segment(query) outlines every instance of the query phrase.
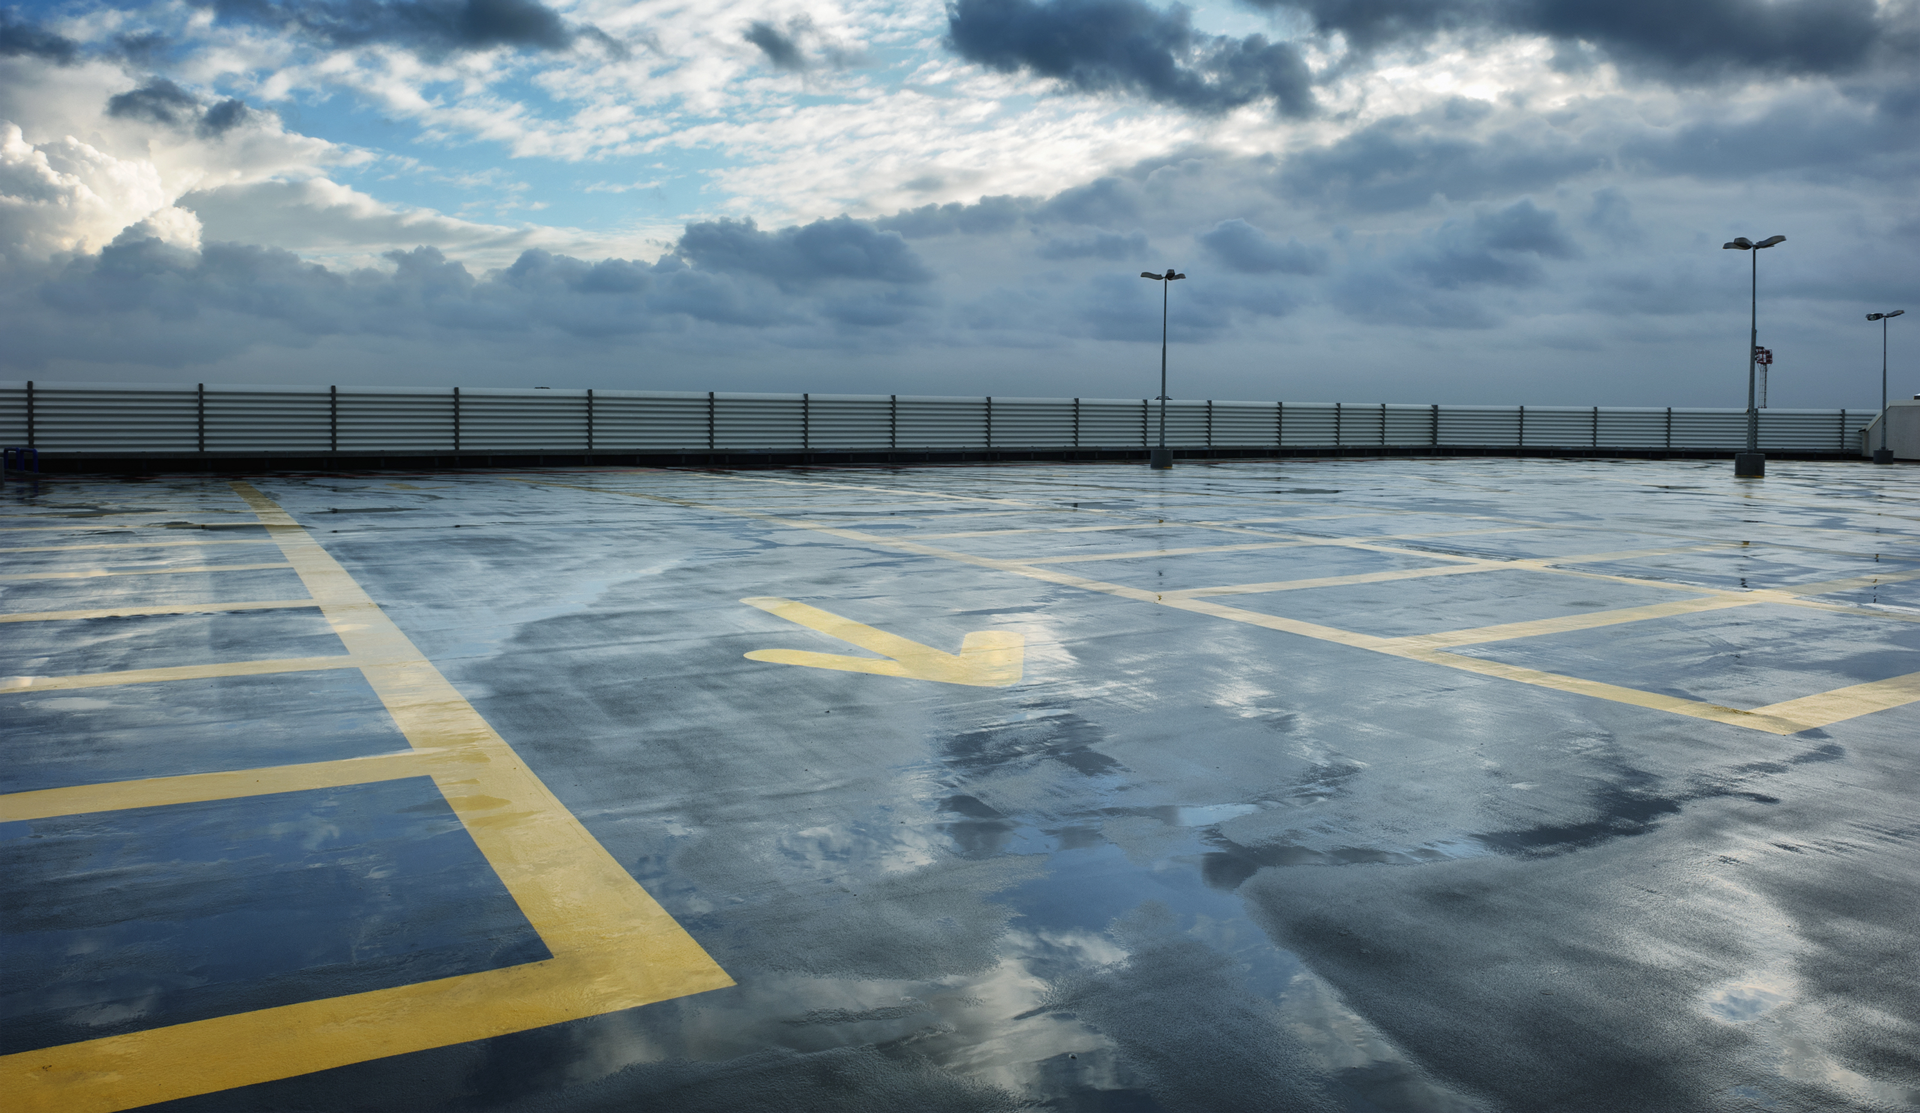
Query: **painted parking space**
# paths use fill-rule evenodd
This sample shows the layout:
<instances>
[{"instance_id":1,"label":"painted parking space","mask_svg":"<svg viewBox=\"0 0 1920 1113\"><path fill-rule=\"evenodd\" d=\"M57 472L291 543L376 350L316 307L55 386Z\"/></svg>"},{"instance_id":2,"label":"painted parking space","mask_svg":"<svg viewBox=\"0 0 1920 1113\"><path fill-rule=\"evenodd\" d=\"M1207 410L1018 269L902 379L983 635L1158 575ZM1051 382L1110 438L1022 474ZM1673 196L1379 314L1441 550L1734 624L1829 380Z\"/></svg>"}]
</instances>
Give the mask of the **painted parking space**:
<instances>
[{"instance_id":1,"label":"painted parking space","mask_svg":"<svg viewBox=\"0 0 1920 1113\"><path fill-rule=\"evenodd\" d=\"M1042 466L776 472L588 471L297 477L9 488L8 521L56 547L65 521L178 499L177 519L249 516L300 588L156 599L148 576L96 577L101 550L58 550L93 591L54 607L0 579L0 610L47 645L10 663L4 840L8 881L6 1034L9 1108L333 1109L928 1108L1733 1109L1895 1106L1913 1086L1896 1061L1914 999L1875 941L1912 939L1911 738L1920 726L1920 612L1889 595L1920 566L1920 505L1863 467L1781 464L1762 488L1693 464L1348 460L1134 468ZM1646 562L1732 547L1793 571L1758 584L1677 581ZM157 623L108 655L67 630L133 619ZM210 613L273 650L180 659L234 642L207 635ZM1864 1009L1896 1021L1864 1037L1847 1020ZM99 898L120 877L142 879L131 901ZM303 642L317 613L332 644Z\"/></svg>"}]
</instances>

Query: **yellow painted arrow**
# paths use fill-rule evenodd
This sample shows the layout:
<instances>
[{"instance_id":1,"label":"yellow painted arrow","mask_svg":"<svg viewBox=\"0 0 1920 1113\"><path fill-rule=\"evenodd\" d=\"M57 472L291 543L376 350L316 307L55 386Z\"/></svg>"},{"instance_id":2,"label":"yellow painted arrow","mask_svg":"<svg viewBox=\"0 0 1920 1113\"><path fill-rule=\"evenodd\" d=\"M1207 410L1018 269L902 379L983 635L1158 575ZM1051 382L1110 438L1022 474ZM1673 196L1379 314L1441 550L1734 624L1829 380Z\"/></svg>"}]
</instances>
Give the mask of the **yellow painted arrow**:
<instances>
[{"instance_id":1,"label":"yellow painted arrow","mask_svg":"<svg viewBox=\"0 0 1920 1113\"><path fill-rule=\"evenodd\" d=\"M977 631L965 635L959 655L950 654L805 604L777 597L753 597L740 600L782 618L884 656L877 658L782 649L758 650L745 653L746 658L759 661L977 686L999 687L1017 683L1023 675L1024 636L1012 631Z\"/></svg>"}]
</instances>

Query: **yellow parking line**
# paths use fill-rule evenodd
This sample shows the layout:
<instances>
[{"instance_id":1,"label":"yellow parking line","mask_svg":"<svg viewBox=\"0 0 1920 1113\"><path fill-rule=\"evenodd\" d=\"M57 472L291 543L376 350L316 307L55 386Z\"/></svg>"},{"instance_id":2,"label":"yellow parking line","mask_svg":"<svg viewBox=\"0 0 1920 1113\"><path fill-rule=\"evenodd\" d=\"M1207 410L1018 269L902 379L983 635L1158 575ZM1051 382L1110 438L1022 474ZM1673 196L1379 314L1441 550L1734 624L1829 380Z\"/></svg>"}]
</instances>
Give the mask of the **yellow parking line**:
<instances>
[{"instance_id":1,"label":"yellow parking line","mask_svg":"<svg viewBox=\"0 0 1920 1113\"><path fill-rule=\"evenodd\" d=\"M0 575L0 582L20 582L89 579L97 577L205 573L288 568L292 566L284 562L264 562L260 563L227 564L170 568L143 568L116 570L96 569L77 571Z\"/></svg>"},{"instance_id":2,"label":"yellow parking line","mask_svg":"<svg viewBox=\"0 0 1920 1113\"><path fill-rule=\"evenodd\" d=\"M1258 594L1305 589L1363 584L1504 570L1508 567L1505 562L1482 561L1471 564L1444 565L1436 567L1396 570L1292 580L1186 589L1165 593L1167 597L1199 598L1223 595Z\"/></svg>"},{"instance_id":3,"label":"yellow parking line","mask_svg":"<svg viewBox=\"0 0 1920 1113\"><path fill-rule=\"evenodd\" d=\"M1897 707L1920 700L1920 671L1902 676L1859 684L1769 705L1754 711L1798 723L1801 729L1823 727L1862 715Z\"/></svg>"},{"instance_id":4,"label":"yellow parking line","mask_svg":"<svg viewBox=\"0 0 1920 1113\"><path fill-rule=\"evenodd\" d=\"M1497 661L1439 651L1402 650L1390 651L1394 655L1465 671L1550 689L1785 735L1807 729L1806 725L1761 709L1745 710L1538 670Z\"/></svg>"},{"instance_id":5,"label":"yellow parking line","mask_svg":"<svg viewBox=\"0 0 1920 1113\"><path fill-rule=\"evenodd\" d=\"M1292 540L1275 541L1219 546L1201 546L1088 554L1072 554L1056 556L1018 559L1009 562L1030 565L1088 562L1178 556L1205 553L1225 553L1300 546L1304 542Z\"/></svg>"},{"instance_id":6,"label":"yellow parking line","mask_svg":"<svg viewBox=\"0 0 1920 1113\"><path fill-rule=\"evenodd\" d=\"M0 679L0 692L15 692L78 689L223 677L326 670L357 667L361 663L352 656L275 659L141 669L47 677L21 676Z\"/></svg>"},{"instance_id":7,"label":"yellow parking line","mask_svg":"<svg viewBox=\"0 0 1920 1113\"><path fill-rule=\"evenodd\" d=\"M0 554L12 553L63 552L67 551L163 548L220 545L263 544L270 543L271 537L242 539L221 538L172 541L145 541L0 548Z\"/></svg>"},{"instance_id":8,"label":"yellow parking line","mask_svg":"<svg viewBox=\"0 0 1920 1113\"><path fill-rule=\"evenodd\" d=\"M1686 614L1754 605L1761 599L1718 595L1679 600L1641 606L1558 616L1549 618L1404 637L1393 639L1393 648L1437 649L1558 634Z\"/></svg>"},{"instance_id":9,"label":"yellow parking line","mask_svg":"<svg viewBox=\"0 0 1920 1113\"><path fill-rule=\"evenodd\" d=\"M218 602L148 606L113 607L82 610L12 613L0 613L0 623L14 622L80 620L117 617L219 613L255 610L309 608L318 607L312 599L235 602Z\"/></svg>"},{"instance_id":10,"label":"yellow parking line","mask_svg":"<svg viewBox=\"0 0 1920 1113\"><path fill-rule=\"evenodd\" d=\"M321 762L61 787L0 795L0 821L8 822L227 799L369 783L429 774L449 751L407 751Z\"/></svg>"},{"instance_id":11,"label":"yellow parking line","mask_svg":"<svg viewBox=\"0 0 1920 1113\"><path fill-rule=\"evenodd\" d=\"M1167 529L1167 525L1160 523L1131 523L1068 527L1036 527L926 534L917 534L920 540L953 539L1026 534L1057 534L1154 529Z\"/></svg>"}]
</instances>

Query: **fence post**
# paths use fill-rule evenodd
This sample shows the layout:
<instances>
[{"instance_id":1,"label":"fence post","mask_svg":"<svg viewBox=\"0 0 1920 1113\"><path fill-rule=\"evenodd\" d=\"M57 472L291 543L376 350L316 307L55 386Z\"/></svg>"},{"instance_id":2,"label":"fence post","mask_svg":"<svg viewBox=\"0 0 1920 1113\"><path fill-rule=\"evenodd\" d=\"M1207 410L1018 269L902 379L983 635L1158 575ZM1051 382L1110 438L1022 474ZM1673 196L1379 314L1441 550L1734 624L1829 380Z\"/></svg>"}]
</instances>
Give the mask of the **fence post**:
<instances>
[{"instance_id":1,"label":"fence post","mask_svg":"<svg viewBox=\"0 0 1920 1113\"><path fill-rule=\"evenodd\" d=\"M1072 445L1076 450L1079 446L1080 410L1080 399L1076 396L1073 400L1072 419Z\"/></svg>"},{"instance_id":2,"label":"fence post","mask_svg":"<svg viewBox=\"0 0 1920 1113\"><path fill-rule=\"evenodd\" d=\"M206 451L205 434L205 383L197 383L196 401L197 452L203 453Z\"/></svg>"},{"instance_id":3,"label":"fence post","mask_svg":"<svg viewBox=\"0 0 1920 1113\"><path fill-rule=\"evenodd\" d=\"M1525 408L1523 404L1518 407L1518 433L1516 446L1522 448L1525 446Z\"/></svg>"},{"instance_id":4,"label":"fence post","mask_svg":"<svg viewBox=\"0 0 1920 1113\"><path fill-rule=\"evenodd\" d=\"M452 391L453 441L453 448L456 453L461 452L461 403L460 388L456 386Z\"/></svg>"},{"instance_id":5,"label":"fence post","mask_svg":"<svg viewBox=\"0 0 1920 1113\"><path fill-rule=\"evenodd\" d=\"M802 423L802 442L803 452L810 451L810 394L803 392Z\"/></svg>"},{"instance_id":6,"label":"fence post","mask_svg":"<svg viewBox=\"0 0 1920 1113\"><path fill-rule=\"evenodd\" d=\"M594 449L594 396L592 388L588 388L586 394L586 443L588 452L592 453Z\"/></svg>"},{"instance_id":7,"label":"fence post","mask_svg":"<svg viewBox=\"0 0 1920 1113\"><path fill-rule=\"evenodd\" d=\"M1438 444L1439 404L1432 404L1430 422L1430 446L1437 448Z\"/></svg>"},{"instance_id":8,"label":"fence post","mask_svg":"<svg viewBox=\"0 0 1920 1113\"><path fill-rule=\"evenodd\" d=\"M1383 402L1381 405L1380 426L1380 443L1383 447L1387 445L1387 404Z\"/></svg>"},{"instance_id":9,"label":"fence post","mask_svg":"<svg viewBox=\"0 0 1920 1113\"><path fill-rule=\"evenodd\" d=\"M889 451L897 450L897 394L892 394L890 398L889 421Z\"/></svg>"},{"instance_id":10,"label":"fence post","mask_svg":"<svg viewBox=\"0 0 1920 1113\"><path fill-rule=\"evenodd\" d=\"M709 390L707 402L707 447L710 452L715 449L716 442L715 429L716 425L715 412L715 392Z\"/></svg>"},{"instance_id":11,"label":"fence post","mask_svg":"<svg viewBox=\"0 0 1920 1113\"><path fill-rule=\"evenodd\" d=\"M1666 408L1665 431L1665 448L1670 451L1672 447L1672 420L1673 408L1670 406Z\"/></svg>"},{"instance_id":12,"label":"fence post","mask_svg":"<svg viewBox=\"0 0 1920 1113\"><path fill-rule=\"evenodd\" d=\"M1205 424L1205 446L1210 449L1212 445L1213 401L1209 397L1206 401Z\"/></svg>"},{"instance_id":13,"label":"fence post","mask_svg":"<svg viewBox=\"0 0 1920 1113\"><path fill-rule=\"evenodd\" d=\"M338 404L337 385L329 385L329 453L338 453Z\"/></svg>"},{"instance_id":14,"label":"fence post","mask_svg":"<svg viewBox=\"0 0 1920 1113\"><path fill-rule=\"evenodd\" d=\"M1142 447L1151 447L1148 425L1148 415L1149 401L1143 398L1141 416L1141 429Z\"/></svg>"},{"instance_id":15,"label":"fence post","mask_svg":"<svg viewBox=\"0 0 1920 1113\"><path fill-rule=\"evenodd\" d=\"M1838 450L1844 453L1847 451L1846 436L1846 408L1841 408L1839 412L1839 429Z\"/></svg>"},{"instance_id":16,"label":"fence post","mask_svg":"<svg viewBox=\"0 0 1920 1113\"><path fill-rule=\"evenodd\" d=\"M1284 448L1284 401L1276 401L1276 450Z\"/></svg>"},{"instance_id":17,"label":"fence post","mask_svg":"<svg viewBox=\"0 0 1920 1113\"><path fill-rule=\"evenodd\" d=\"M27 445L36 450L36 462L37 454L35 408L35 386L34 381L28 380L26 386Z\"/></svg>"},{"instance_id":18,"label":"fence post","mask_svg":"<svg viewBox=\"0 0 1920 1113\"><path fill-rule=\"evenodd\" d=\"M1340 446L1342 442L1342 404L1336 401L1335 408L1335 426L1333 442L1336 448Z\"/></svg>"},{"instance_id":19,"label":"fence post","mask_svg":"<svg viewBox=\"0 0 1920 1113\"><path fill-rule=\"evenodd\" d=\"M985 396L985 430L986 448L991 449L993 442L992 432L993 404L992 396Z\"/></svg>"},{"instance_id":20,"label":"fence post","mask_svg":"<svg viewBox=\"0 0 1920 1113\"><path fill-rule=\"evenodd\" d=\"M1592 418L1591 447L1597 448L1598 444L1598 420L1599 408L1597 405L1593 407Z\"/></svg>"}]
</instances>

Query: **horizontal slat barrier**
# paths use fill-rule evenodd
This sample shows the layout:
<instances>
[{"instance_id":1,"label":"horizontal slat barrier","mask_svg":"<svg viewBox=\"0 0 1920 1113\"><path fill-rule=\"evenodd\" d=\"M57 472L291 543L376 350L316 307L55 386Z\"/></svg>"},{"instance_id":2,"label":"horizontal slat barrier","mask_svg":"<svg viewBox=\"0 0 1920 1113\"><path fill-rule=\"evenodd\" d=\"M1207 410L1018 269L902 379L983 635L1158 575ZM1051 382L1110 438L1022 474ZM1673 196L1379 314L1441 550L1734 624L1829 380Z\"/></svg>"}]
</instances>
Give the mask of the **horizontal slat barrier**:
<instances>
[{"instance_id":1,"label":"horizontal slat barrier","mask_svg":"<svg viewBox=\"0 0 1920 1113\"><path fill-rule=\"evenodd\" d=\"M1156 400L748 394L549 389L66 384L0 382L0 445L33 447L50 456L369 453L511 455L616 453L1094 449L1138 449L1160 443L1162 411ZM1174 448L1403 449L1699 450L1730 452L1746 446L1746 411L1730 409L1482 406L1169 400L1164 408L1165 443ZM1762 451L1854 454L1875 410L1761 410L1757 436Z\"/></svg>"}]
</instances>

